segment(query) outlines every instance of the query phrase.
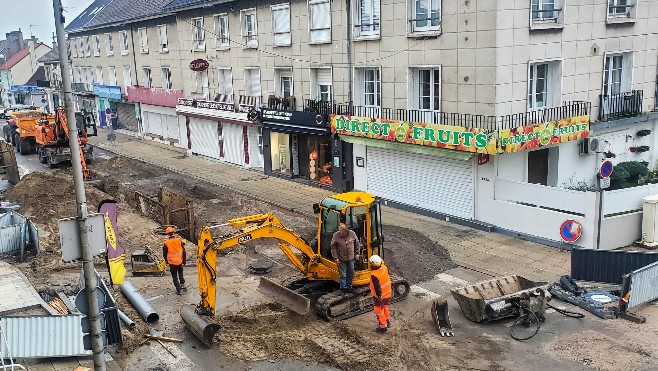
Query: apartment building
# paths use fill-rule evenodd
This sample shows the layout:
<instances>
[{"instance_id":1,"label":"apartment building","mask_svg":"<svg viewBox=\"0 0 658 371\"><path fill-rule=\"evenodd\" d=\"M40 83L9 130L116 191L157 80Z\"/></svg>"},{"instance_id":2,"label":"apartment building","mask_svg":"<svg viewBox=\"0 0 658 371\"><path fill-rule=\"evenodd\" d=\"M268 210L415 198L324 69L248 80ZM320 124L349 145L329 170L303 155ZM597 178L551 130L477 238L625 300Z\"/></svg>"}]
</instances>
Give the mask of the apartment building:
<instances>
[{"instance_id":1,"label":"apartment building","mask_svg":"<svg viewBox=\"0 0 658 371\"><path fill-rule=\"evenodd\" d=\"M658 60L658 0L479 0L447 1L419 0L275 1L253 0L234 2L203 0L161 1L145 19L125 20L111 32L131 31L127 57L133 57L132 73L171 64L173 88L183 90L175 110L178 121L178 144L193 153L242 166L262 168L265 173L337 189L361 189L382 197L391 204L466 223L525 234L560 243L559 229L553 225L568 216L585 222L591 210L572 210L570 205L544 217L546 222L537 227L532 216L551 207L532 200L535 194L549 194L538 198L551 200L575 189L598 187L596 171L605 156L600 152L616 154L612 162L645 161L656 168L656 75ZM153 37L160 23L167 25L168 53L153 55ZM152 90L155 79L134 79L117 83ZM585 230L580 244L591 247L596 236L594 230ZM74 39L101 32L84 25ZM73 60L82 77L87 57ZM592 142L588 137L598 138L599 150L582 145ZM148 53L142 51L142 31L147 35ZM103 11L114 5L116 14L123 1L114 0ZM643 152L630 150L643 146L653 148ZM530 199L518 199L518 194L526 194Z\"/></svg>"}]
</instances>

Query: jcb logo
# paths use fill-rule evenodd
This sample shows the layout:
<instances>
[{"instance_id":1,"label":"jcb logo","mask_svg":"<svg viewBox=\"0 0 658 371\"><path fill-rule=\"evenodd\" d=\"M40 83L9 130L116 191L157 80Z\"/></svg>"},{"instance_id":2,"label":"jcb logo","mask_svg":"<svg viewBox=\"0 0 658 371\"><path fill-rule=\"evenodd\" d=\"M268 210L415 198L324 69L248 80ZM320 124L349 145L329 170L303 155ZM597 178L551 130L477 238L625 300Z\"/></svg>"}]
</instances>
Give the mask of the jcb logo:
<instances>
[{"instance_id":1,"label":"jcb logo","mask_svg":"<svg viewBox=\"0 0 658 371\"><path fill-rule=\"evenodd\" d=\"M238 243L241 243L246 242L252 239L252 237L250 234L238 238Z\"/></svg>"}]
</instances>

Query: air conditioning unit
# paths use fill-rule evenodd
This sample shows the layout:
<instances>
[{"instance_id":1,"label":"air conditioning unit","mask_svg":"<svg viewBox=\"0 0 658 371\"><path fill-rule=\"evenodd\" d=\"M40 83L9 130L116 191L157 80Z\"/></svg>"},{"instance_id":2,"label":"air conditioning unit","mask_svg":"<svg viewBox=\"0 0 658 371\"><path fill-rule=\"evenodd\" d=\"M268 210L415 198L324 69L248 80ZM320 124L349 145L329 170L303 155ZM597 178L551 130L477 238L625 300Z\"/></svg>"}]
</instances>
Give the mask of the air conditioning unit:
<instances>
[{"instance_id":1,"label":"air conditioning unit","mask_svg":"<svg viewBox=\"0 0 658 371\"><path fill-rule=\"evenodd\" d=\"M598 151L600 147L598 138L584 138L580 144L579 143L580 149L580 154L583 155L587 155L595 153Z\"/></svg>"},{"instance_id":2,"label":"air conditioning unit","mask_svg":"<svg viewBox=\"0 0 658 371\"><path fill-rule=\"evenodd\" d=\"M642 237L641 244L647 246L658 246L658 195L653 195L643 198L643 204L642 229Z\"/></svg>"}]
</instances>

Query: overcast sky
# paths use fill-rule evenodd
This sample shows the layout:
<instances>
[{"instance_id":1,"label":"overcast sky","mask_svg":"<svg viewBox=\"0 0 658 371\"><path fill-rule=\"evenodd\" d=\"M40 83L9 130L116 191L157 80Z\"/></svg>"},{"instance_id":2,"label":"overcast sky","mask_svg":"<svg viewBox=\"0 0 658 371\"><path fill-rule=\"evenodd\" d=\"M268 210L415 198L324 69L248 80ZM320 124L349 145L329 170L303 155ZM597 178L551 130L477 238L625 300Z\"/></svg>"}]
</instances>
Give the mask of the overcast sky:
<instances>
[{"instance_id":1,"label":"overcast sky","mask_svg":"<svg viewBox=\"0 0 658 371\"><path fill-rule=\"evenodd\" d=\"M5 40L5 34L11 31L21 29L25 38L30 38L30 25L32 25L32 34L50 46L52 45L52 35L55 31L52 0L0 0L0 8L2 12L2 21L0 21L0 38ZM67 25L71 21L94 1L92 0L62 0Z\"/></svg>"}]
</instances>

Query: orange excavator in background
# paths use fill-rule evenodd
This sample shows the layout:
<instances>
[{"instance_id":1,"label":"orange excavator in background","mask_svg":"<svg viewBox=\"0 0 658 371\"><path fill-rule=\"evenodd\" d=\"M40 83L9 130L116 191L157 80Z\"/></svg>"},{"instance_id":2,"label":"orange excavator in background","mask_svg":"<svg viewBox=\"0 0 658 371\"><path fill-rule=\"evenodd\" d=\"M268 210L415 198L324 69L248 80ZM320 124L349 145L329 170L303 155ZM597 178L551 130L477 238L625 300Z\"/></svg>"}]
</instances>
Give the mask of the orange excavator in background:
<instances>
[{"instance_id":1,"label":"orange excavator in background","mask_svg":"<svg viewBox=\"0 0 658 371\"><path fill-rule=\"evenodd\" d=\"M66 111L62 106L56 109L54 118L54 122L49 121L47 116L42 116L42 119L37 121L35 130L36 152L41 163L47 164L49 168L54 168L59 163L65 161L70 161L72 157L69 147L69 129L67 123ZM96 125L90 122L92 119L88 116L76 113L76 125L78 132L78 140L80 151L81 163L85 180L90 180L90 170L86 165L93 159L93 146L88 143L88 136L96 136Z\"/></svg>"}]
</instances>

